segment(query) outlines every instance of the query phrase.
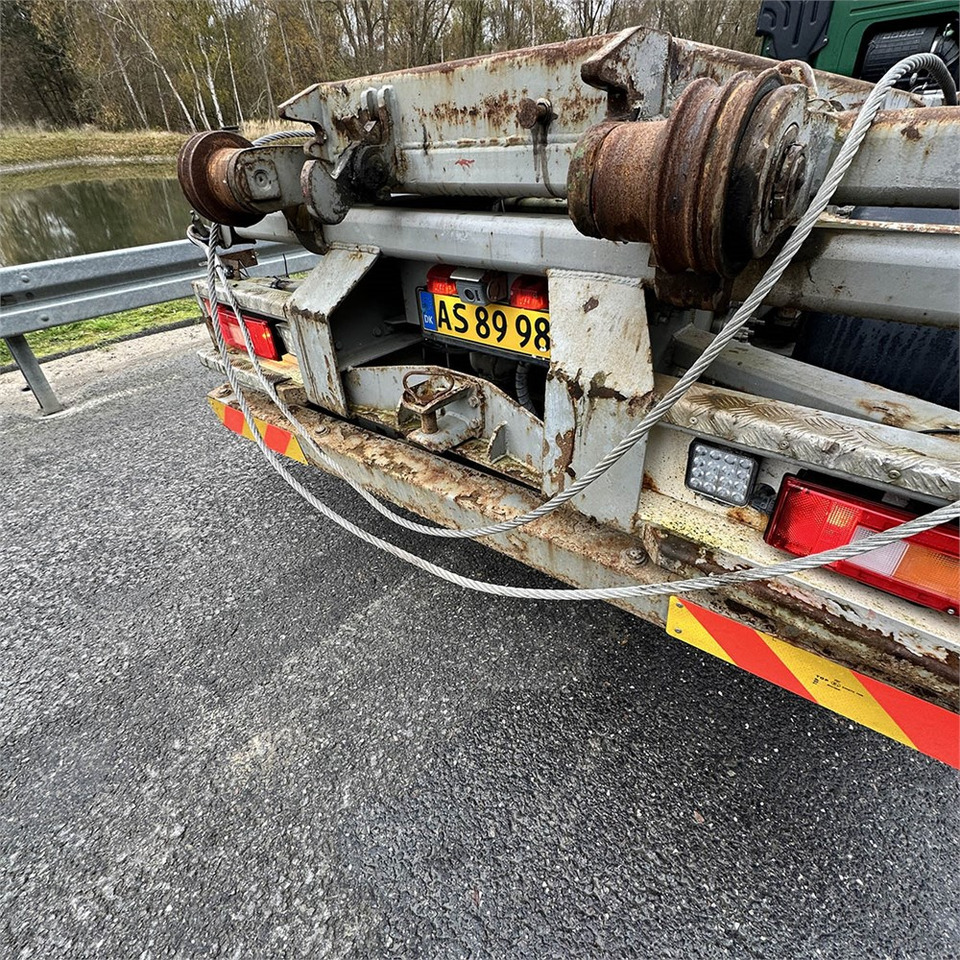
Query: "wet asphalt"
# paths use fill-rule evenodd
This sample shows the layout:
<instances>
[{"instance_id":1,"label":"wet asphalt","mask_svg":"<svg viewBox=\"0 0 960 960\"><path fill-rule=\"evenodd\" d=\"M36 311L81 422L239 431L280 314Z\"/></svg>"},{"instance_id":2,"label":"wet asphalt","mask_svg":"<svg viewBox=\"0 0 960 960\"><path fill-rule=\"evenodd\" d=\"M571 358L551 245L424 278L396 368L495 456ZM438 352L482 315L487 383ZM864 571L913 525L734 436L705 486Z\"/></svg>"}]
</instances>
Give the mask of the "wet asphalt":
<instances>
[{"instance_id":1,"label":"wet asphalt","mask_svg":"<svg viewBox=\"0 0 960 960\"><path fill-rule=\"evenodd\" d=\"M193 360L189 336L125 344L122 356L78 362L60 380L71 411L42 421L5 375L0 404L0 957L659 958L950 958L960 951L958 779L952 770L719 662L608 606L495 601L436 582L329 527L282 485L252 445L224 432L203 399L216 380ZM365 526L476 577L531 585L550 582L476 544L423 542L386 524L330 479L311 473L310 484Z\"/></svg>"}]
</instances>

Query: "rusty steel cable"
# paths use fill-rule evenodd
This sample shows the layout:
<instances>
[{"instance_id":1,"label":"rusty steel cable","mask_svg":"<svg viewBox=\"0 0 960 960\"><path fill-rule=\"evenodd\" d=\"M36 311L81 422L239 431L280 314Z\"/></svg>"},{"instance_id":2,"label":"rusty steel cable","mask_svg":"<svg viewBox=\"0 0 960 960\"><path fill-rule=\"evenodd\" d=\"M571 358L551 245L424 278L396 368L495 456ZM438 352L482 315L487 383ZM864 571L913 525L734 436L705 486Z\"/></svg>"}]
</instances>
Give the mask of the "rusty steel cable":
<instances>
[{"instance_id":1,"label":"rusty steel cable","mask_svg":"<svg viewBox=\"0 0 960 960\"><path fill-rule=\"evenodd\" d=\"M775 260L733 317L690 368L625 438L572 486L526 514L500 523L467 530L429 527L403 518L345 475L329 456L320 451L301 423L279 397L258 363L246 325L239 324L250 360L262 386L317 459L364 497L378 512L404 528L426 535L456 538L490 536L509 531L550 514L607 471L665 415L738 332L779 279L823 212L860 146L888 91L905 74L927 69L945 85L945 100L956 103L956 91L940 60L932 54L918 54L905 59L889 70L871 91L817 194ZM797 558L767 567L756 567L683 581L610 588L527 589L477 581L447 570L361 529L321 502L295 478L259 434L230 359L218 323L212 326L226 376L255 442L269 463L296 492L327 518L359 538L435 576L463 587L496 595L529 599L606 600L663 595L679 590L686 592L785 576L854 557L960 517L960 500L893 528L824 553ZM217 275L219 270L228 304L240 316L240 309L228 283L216 249L220 242L220 227L216 223L211 229L207 252L207 278L211 316L217 315Z\"/></svg>"}]
</instances>

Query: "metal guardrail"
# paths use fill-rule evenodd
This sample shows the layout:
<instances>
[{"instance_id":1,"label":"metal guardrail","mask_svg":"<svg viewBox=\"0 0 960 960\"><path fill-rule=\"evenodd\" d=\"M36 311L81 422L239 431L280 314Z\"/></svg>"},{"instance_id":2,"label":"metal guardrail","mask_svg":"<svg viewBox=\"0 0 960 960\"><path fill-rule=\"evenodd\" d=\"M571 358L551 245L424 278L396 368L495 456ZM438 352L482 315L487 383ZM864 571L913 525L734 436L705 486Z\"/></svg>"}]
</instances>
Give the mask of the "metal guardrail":
<instances>
[{"instance_id":1,"label":"metal guardrail","mask_svg":"<svg viewBox=\"0 0 960 960\"><path fill-rule=\"evenodd\" d=\"M26 340L25 334L192 295L191 282L202 276L205 266L202 250L184 240L0 268L0 336L5 341L45 415L63 409ZM252 275L273 275L310 269L319 259L299 246L275 243L258 243L255 249L259 263L246 269Z\"/></svg>"}]
</instances>

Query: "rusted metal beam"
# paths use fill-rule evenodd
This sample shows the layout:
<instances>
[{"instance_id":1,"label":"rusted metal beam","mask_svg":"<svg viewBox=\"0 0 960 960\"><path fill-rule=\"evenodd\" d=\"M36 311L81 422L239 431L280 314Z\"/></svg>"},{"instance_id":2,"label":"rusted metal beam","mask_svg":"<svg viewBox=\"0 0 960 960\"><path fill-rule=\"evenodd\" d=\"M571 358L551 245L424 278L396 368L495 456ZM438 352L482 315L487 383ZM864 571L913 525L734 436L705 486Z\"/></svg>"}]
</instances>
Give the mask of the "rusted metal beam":
<instances>
[{"instance_id":1,"label":"rusted metal beam","mask_svg":"<svg viewBox=\"0 0 960 960\"><path fill-rule=\"evenodd\" d=\"M960 234L956 228L934 228L913 224L888 224L868 226L838 219L822 220L764 301L772 306L892 320L956 328L960 309ZM768 258L752 262L736 279L731 290L734 300L747 297L769 265Z\"/></svg>"},{"instance_id":2,"label":"rusted metal beam","mask_svg":"<svg viewBox=\"0 0 960 960\"><path fill-rule=\"evenodd\" d=\"M703 375L722 386L756 395L915 431L960 430L960 414L953 410L860 380L810 365L746 343L730 343ZM688 325L673 335L672 364L687 369L715 339L710 332Z\"/></svg>"},{"instance_id":3,"label":"rusted metal beam","mask_svg":"<svg viewBox=\"0 0 960 960\"><path fill-rule=\"evenodd\" d=\"M816 464L818 469L858 481L897 489L941 502L960 500L960 446L952 439L916 433L879 423L873 423L713 386L694 384L669 412L664 421L685 430L735 443L738 447L804 464ZM675 377L657 376L657 391L664 394L675 382Z\"/></svg>"},{"instance_id":4,"label":"rusted metal beam","mask_svg":"<svg viewBox=\"0 0 960 960\"><path fill-rule=\"evenodd\" d=\"M921 109L887 110L878 114L855 158L840 184L834 198L836 204L957 208L960 203L960 107L928 107ZM837 149L855 120L855 111L839 114L836 127Z\"/></svg>"}]
</instances>

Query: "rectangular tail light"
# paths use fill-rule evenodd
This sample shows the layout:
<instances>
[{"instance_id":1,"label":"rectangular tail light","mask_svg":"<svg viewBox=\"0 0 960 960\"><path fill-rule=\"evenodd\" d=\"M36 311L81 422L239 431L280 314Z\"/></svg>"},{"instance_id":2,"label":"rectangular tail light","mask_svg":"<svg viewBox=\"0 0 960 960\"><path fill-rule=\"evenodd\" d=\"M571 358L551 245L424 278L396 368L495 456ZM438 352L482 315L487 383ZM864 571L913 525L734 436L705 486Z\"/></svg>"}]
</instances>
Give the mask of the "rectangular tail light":
<instances>
[{"instance_id":1,"label":"rectangular tail light","mask_svg":"<svg viewBox=\"0 0 960 960\"><path fill-rule=\"evenodd\" d=\"M789 553L805 556L854 542L915 518L916 514L872 502L792 477L785 477L765 538L766 542ZM960 534L954 525L942 525L931 530L871 551L853 559L835 562L828 567L844 575L917 603L955 615L960 605Z\"/></svg>"},{"instance_id":2,"label":"rectangular tail light","mask_svg":"<svg viewBox=\"0 0 960 960\"><path fill-rule=\"evenodd\" d=\"M281 360L281 355L277 339L269 322L258 318L244 316L243 321L250 335L255 354L261 358L271 360ZM228 347L246 351L246 347L237 316L234 311L221 304L217 304L217 318L223 338ZM209 312L209 301L205 303Z\"/></svg>"},{"instance_id":3,"label":"rectangular tail light","mask_svg":"<svg viewBox=\"0 0 960 960\"><path fill-rule=\"evenodd\" d=\"M542 312L549 312L548 283L546 277L532 276L520 276L511 284L510 297L510 305L520 309Z\"/></svg>"},{"instance_id":4,"label":"rectangular tail light","mask_svg":"<svg viewBox=\"0 0 960 960\"><path fill-rule=\"evenodd\" d=\"M454 267L449 265L437 264L429 269L427 275L427 289L430 294L449 296L457 296L457 283L452 278Z\"/></svg>"}]
</instances>

